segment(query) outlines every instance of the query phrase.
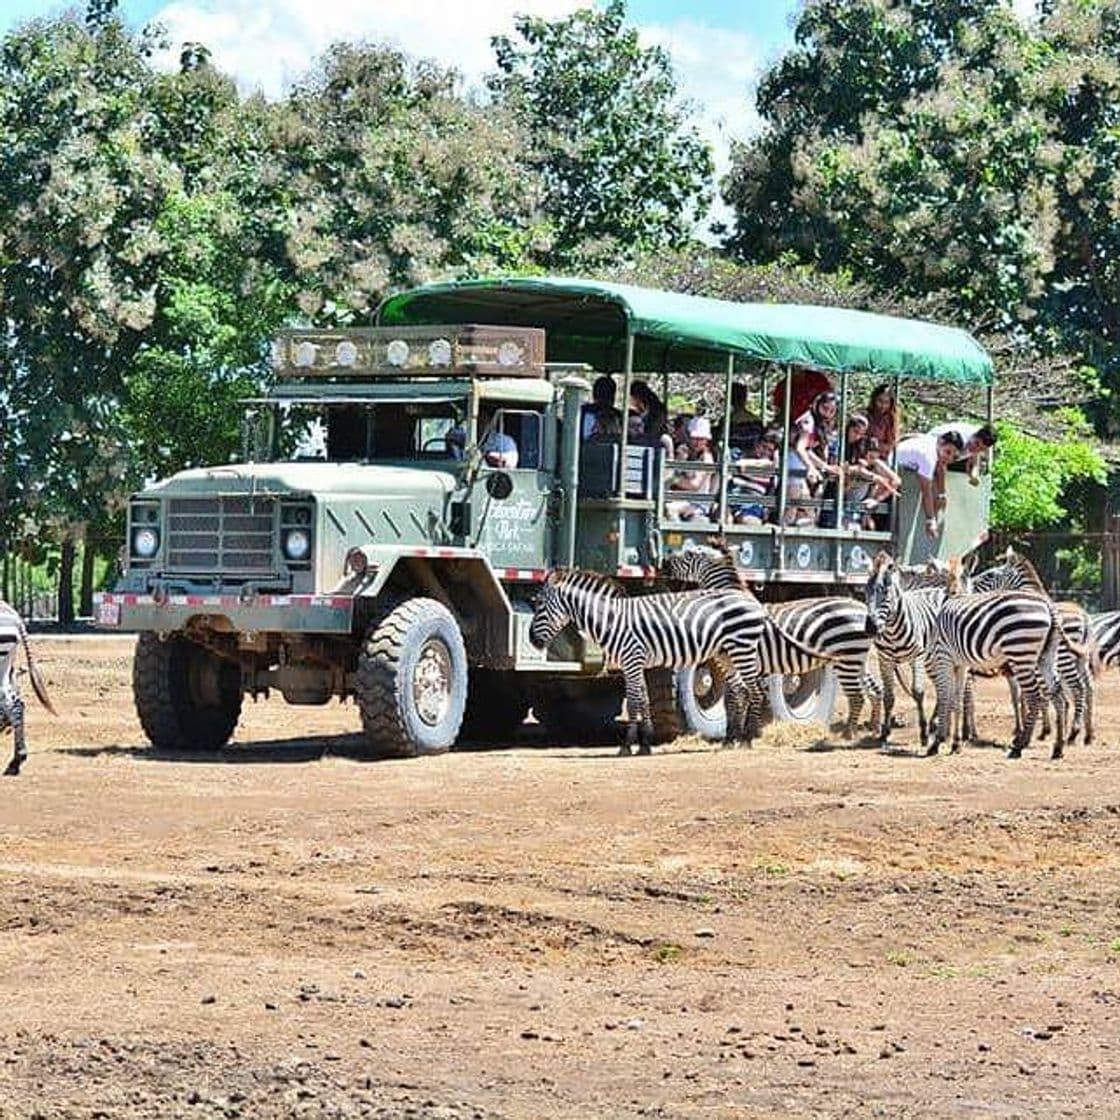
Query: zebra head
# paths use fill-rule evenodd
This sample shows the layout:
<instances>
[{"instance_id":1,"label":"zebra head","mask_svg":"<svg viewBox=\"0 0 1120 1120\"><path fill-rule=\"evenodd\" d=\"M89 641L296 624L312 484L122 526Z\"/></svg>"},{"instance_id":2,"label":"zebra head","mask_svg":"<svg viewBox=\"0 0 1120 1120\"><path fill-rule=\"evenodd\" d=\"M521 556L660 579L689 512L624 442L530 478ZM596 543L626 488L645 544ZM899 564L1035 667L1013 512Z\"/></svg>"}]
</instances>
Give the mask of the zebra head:
<instances>
[{"instance_id":1,"label":"zebra head","mask_svg":"<svg viewBox=\"0 0 1120 1120\"><path fill-rule=\"evenodd\" d=\"M557 570L550 573L534 603L534 611L529 630L529 640L534 647L541 650L546 649L556 637L574 618L565 588L566 582L565 573Z\"/></svg>"},{"instance_id":2,"label":"zebra head","mask_svg":"<svg viewBox=\"0 0 1120 1120\"><path fill-rule=\"evenodd\" d=\"M1008 546L1002 563L987 568L972 580L972 590L977 593L998 590L1015 590L1023 588L1030 588L1045 593L1046 589L1036 569L1029 559L1015 551L1013 547Z\"/></svg>"},{"instance_id":3,"label":"zebra head","mask_svg":"<svg viewBox=\"0 0 1120 1120\"><path fill-rule=\"evenodd\" d=\"M866 629L869 635L874 636L887 626L899 609L902 591L902 576L896 563L888 553L881 551L874 559L870 576L865 586L865 599L868 610Z\"/></svg>"},{"instance_id":4,"label":"zebra head","mask_svg":"<svg viewBox=\"0 0 1120 1120\"><path fill-rule=\"evenodd\" d=\"M739 588L741 583L737 567L733 558L728 552L709 548L692 547L671 554L665 559L663 570L665 577L673 581L708 588L722 587Z\"/></svg>"}]
</instances>

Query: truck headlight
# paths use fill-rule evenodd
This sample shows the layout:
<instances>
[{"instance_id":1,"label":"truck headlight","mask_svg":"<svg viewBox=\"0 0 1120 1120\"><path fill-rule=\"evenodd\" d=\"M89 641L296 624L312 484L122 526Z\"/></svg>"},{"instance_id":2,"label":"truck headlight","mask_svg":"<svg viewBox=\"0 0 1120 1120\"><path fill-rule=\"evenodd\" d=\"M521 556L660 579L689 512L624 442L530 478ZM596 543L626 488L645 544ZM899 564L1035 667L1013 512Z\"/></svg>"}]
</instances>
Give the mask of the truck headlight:
<instances>
[{"instance_id":1,"label":"truck headlight","mask_svg":"<svg viewBox=\"0 0 1120 1120\"><path fill-rule=\"evenodd\" d=\"M132 545L133 553L140 558L149 559L155 555L159 547L159 534L156 529L149 527L141 527L134 530L132 538Z\"/></svg>"},{"instance_id":2,"label":"truck headlight","mask_svg":"<svg viewBox=\"0 0 1120 1120\"><path fill-rule=\"evenodd\" d=\"M301 528L288 529L284 534L282 545L286 558L293 561L301 561L308 558L310 551L311 543L309 530Z\"/></svg>"}]
</instances>

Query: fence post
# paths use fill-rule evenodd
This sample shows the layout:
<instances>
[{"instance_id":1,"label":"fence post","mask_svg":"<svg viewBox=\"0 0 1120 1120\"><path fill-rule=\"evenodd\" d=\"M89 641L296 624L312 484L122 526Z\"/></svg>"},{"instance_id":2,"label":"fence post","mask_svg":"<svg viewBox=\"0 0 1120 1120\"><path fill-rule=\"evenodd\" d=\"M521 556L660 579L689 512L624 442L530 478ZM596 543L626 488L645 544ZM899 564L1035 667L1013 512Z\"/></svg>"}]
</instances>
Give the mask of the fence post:
<instances>
[{"instance_id":1,"label":"fence post","mask_svg":"<svg viewBox=\"0 0 1120 1120\"><path fill-rule=\"evenodd\" d=\"M1107 530L1102 547L1102 609L1107 610L1116 610L1120 604L1120 515L1109 516Z\"/></svg>"}]
</instances>

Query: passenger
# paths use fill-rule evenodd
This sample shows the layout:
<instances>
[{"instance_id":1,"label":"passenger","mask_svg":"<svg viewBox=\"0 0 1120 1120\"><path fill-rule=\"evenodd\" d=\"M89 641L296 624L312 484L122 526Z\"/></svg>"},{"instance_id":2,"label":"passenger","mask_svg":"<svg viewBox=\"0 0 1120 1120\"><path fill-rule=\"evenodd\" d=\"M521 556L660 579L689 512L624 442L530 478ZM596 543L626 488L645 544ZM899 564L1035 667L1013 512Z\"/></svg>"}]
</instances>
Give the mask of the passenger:
<instances>
[{"instance_id":1,"label":"passenger","mask_svg":"<svg viewBox=\"0 0 1120 1120\"><path fill-rule=\"evenodd\" d=\"M899 469L913 470L917 473L921 492L921 499L927 537L933 539L937 537L939 529L939 511L945 506L946 500L944 489L938 489L937 478L944 477L944 470L964 448L963 439L957 431L949 431L939 435L931 433L909 437L898 444L896 451L896 464Z\"/></svg>"},{"instance_id":2,"label":"passenger","mask_svg":"<svg viewBox=\"0 0 1120 1120\"><path fill-rule=\"evenodd\" d=\"M630 412L629 437L633 442L647 446L661 446L669 457L674 453L672 438L669 433L667 409L645 381L634 381L631 386L629 405Z\"/></svg>"},{"instance_id":3,"label":"passenger","mask_svg":"<svg viewBox=\"0 0 1120 1120\"><path fill-rule=\"evenodd\" d=\"M813 496L826 476L839 474L839 465L827 462L828 448L836 433L837 397L832 390L816 394L810 409L801 415L794 423L791 435L793 446L789 459L786 523L797 525L815 525L818 519L807 507L797 505L798 501Z\"/></svg>"},{"instance_id":4,"label":"passenger","mask_svg":"<svg viewBox=\"0 0 1120 1120\"><path fill-rule=\"evenodd\" d=\"M777 473L782 437L781 430L774 428L763 431L747 454L740 455L734 459L736 473L730 479L728 514L734 524L758 525L769 520L770 510L762 500L776 492L778 477Z\"/></svg>"},{"instance_id":5,"label":"passenger","mask_svg":"<svg viewBox=\"0 0 1120 1120\"><path fill-rule=\"evenodd\" d=\"M870 397L867 411L868 427L867 435L878 440L881 456L888 459L899 441L902 420L900 407L896 401L893 387L887 382L875 387Z\"/></svg>"},{"instance_id":6,"label":"passenger","mask_svg":"<svg viewBox=\"0 0 1120 1120\"><path fill-rule=\"evenodd\" d=\"M902 480L884 461L879 441L874 436L865 436L856 442L848 444L845 474L845 528L877 528L874 512L876 507L898 493Z\"/></svg>"},{"instance_id":7,"label":"passenger","mask_svg":"<svg viewBox=\"0 0 1120 1120\"><path fill-rule=\"evenodd\" d=\"M692 417L686 414L678 413L673 419L670 431L670 436L674 447L673 458L678 459L687 458L688 443L687 426Z\"/></svg>"},{"instance_id":8,"label":"passenger","mask_svg":"<svg viewBox=\"0 0 1120 1120\"><path fill-rule=\"evenodd\" d=\"M745 453L752 450L763 435L764 427L761 419L751 411L747 404L748 390L745 384L737 382L731 386L731 408L727 444L730 449ZM722 430L717 436L717 443L723 444Z\"/></svg>"},{"instance_id":9,"label":"passenger","mask_svg":"<svg viewBox=\"0 0 1120 1120\"><path fill-rule=\"evenodd\" d=\"M513 437L495 427L496 411L493 406L480 408L478 420L479 440L479 449L487 466L509 469L518 468L519 453L517 444Z\"/></svg>"},{"instance_id":10,"label":"passenger","mask_svg":"<svg viewBox=\"0 0 1120 1120\"><path fill-rule=\"evenodd\" d=\"M856 463L866 437L868 426L867 416L862 413L856 412L850 415L846 424L844 446L845 479L849 476L849 468ZM817 520L818 526L832 528L837 525L837 503L839 496L838 477L832 477L827 479L819 491L819 495L825 504L819 513ZM830 440L826 452L826 459L831 465L839 461L839 440ZM850 509L847 480L845 486L845 515Z\"/></svg>"},{"instance_id":11,"label":"passenger","mask_svg":"<svg viewBox=\"0 0 1120 1120\"><path fill-rule=\"evenodd\" d=\"M711 449L712 435L710 422L706 417L692 417L688 424L688 461L715 465L715 460ZM708 495L714 492L717 479L715 472L707 471L678 471L670 480L669 489L672 493L685 492ZM665 505L668 516L686 520L709 517L711 513L711 502L696 502L685 500L671 500Z\"/></svg>"},{"instance_id":12,"label":"passenger","mask_svg":"<svg viewBox=\"0 0 1120 1120\"><path fill-rule=\"evenodd\" d=\"M989 424L980 425L960 422L950 422L931 428L931 434L938 435L953 431L960 435L963 443L963 448L952 467L967 470L970 484L975 486L980 484L980 465L986 453L995 445L998 436Z\"/></svg>"},{"instance_id":13,"label":"passenger","mask_svg":"<svg viewBox=\"0 0 1120 1120\"><path fill-rule=\"evenodd\" d=\"M581 411L581 437L583 441L615 438L621 436L621 411L615 406L616 386L613 378L607 375L603 375L595 379L592 388L592 401L584 405Z\"/></svg>"}]
</instances>

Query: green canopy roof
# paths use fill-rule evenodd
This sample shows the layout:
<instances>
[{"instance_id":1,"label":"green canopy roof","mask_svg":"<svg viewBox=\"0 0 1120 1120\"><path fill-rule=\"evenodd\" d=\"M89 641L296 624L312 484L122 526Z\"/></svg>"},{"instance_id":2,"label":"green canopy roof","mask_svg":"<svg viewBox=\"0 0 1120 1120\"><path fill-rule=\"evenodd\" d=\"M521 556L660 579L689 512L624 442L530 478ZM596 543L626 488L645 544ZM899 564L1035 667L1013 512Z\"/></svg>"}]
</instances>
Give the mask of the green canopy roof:
<instances>
[{"instance_id":1,"label":"green canopy roof","mask_svg":"<svg viewBox=\"0 0 1120 1120\"><path fill-rule=\"evenodd\" d=\"M383 325L458 323L537 326L547 330L549 361L585 362L604 372L624 369L627 333L635 335L634 371L724 370L728 352L750 359L790 364L832 372L863 370L878 374L987 385L992 383L992 360L967 331L925 322L838 308L805 305L742 303L576 278L552 277L506 277L425 285L387 298L378 309L377 321Z\"/></svg>"}]
</instances>

